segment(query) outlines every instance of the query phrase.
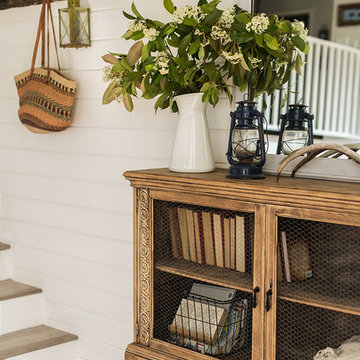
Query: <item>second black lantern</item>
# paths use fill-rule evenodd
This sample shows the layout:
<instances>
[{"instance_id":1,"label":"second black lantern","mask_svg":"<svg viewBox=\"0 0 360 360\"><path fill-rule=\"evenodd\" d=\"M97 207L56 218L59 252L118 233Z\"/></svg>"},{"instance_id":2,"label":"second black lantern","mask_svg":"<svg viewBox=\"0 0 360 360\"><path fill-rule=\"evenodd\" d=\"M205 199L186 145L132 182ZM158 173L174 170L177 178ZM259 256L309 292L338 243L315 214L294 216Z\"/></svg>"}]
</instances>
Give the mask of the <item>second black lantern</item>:
<instances>
[{"instance_id":1,"label":"second black lantern","mask_svg":"<svg viewBox=\"0 0 360 360\"><path fill-rule=\"evenodd\" d=\"M298 104L289 105L289 109L287 113L281 116L281 126L277 148L277 154L285 154L287 155L296 150L307 146L313 144L313 122L314 116L305 111L307 106Z\"/></svg>"}]
</instances>

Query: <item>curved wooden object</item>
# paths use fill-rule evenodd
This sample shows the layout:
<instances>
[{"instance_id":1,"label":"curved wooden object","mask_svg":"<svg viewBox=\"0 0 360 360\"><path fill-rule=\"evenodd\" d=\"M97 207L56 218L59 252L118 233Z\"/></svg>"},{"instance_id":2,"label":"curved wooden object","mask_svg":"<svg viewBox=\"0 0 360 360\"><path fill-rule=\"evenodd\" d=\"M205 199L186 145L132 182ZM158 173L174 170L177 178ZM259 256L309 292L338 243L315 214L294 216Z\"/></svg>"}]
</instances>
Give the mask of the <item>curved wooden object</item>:
<instances>
[{"instance_id":1,"label":"curved wooden object","mask_svg":"<svg viewBox=\"0 0 360 360\"><path fill-rule=\"evenodd\" d=\"M280 162L279 167L277 171L277 183L279 180L280 174L287 164L296 158L305 154L308 153L310 154L305 158L296 166L292 172L291 176L293 177L298 169L318 155L322 152L328 150L333 150L337 153L345 154L350 159L354 161L360 165L360 155L346 146L338 144L329 144L323 143L325 144L314 144L297 150L293 152L285 158Z\"/></svg>"}]
</instances>

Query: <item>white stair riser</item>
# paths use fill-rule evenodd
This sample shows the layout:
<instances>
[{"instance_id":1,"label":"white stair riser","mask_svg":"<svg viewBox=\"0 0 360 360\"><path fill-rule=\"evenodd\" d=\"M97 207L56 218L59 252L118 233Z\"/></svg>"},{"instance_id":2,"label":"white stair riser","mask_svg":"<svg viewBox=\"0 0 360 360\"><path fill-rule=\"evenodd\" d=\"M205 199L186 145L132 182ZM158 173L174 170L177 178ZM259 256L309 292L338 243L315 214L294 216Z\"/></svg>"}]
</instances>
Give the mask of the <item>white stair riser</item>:
<instances>
[{"instance_id":1,"label":"white stair riser","mask_svg":"<svg viewBox=\"0 0 360 360\"><path fill-rule=\"evenodd\" d=\"M31 352L17 356L8 358L7 360L73 360L75 356L76 345L76 341L73 341L66 343Z\"/></svg>"},{"instance_id":2,"label":"white stair riser","mask_svg":"<svg viewBox=\"0 0 360 360\"><path fill-rule=\"evenodd\" d=\"M12 299L6 300L0 302L0 335L11 332L35 326L40 325L44 322L44 314L43 293L30 295Z\"/></svg>"},{"instance_id":3,"label":"white stair riser","mask_svg":"<svg viewBox=\"0 0 360 360\"><path fill-rule=\"evenodd\" d=\"M4 280L12 277L12 254L11 250L3 250L5 251L0 251L0 280Z\"/></svg>"}]
</instances>

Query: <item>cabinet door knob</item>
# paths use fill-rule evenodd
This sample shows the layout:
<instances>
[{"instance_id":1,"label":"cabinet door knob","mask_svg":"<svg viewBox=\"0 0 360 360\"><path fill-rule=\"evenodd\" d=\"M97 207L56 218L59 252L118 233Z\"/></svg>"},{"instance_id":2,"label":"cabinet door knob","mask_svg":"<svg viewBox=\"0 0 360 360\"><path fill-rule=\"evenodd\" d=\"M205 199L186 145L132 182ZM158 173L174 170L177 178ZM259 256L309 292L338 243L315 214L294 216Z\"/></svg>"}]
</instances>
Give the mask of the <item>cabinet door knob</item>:
<instances>
[{"instance_id":1,"label":"cabinet door knob","mask_svg":"<svg viewBox=\"0 0 360 360\"><path fill-rule=\"evenodd\" d=\"M270 282L270 287L266 293L266 299L265 308L267 312L270 310L271 306L271 297L273 293L272 290L272 282Z\"/></svg>"},{"instance_id":2,"label":"cabinet door knob","mask_svg":"<svg viewBox=\"0 0 360 360\"><path fill-rule=\"evenodd\" d=\"M256 294L260 292L260 288L258 286L253 289L253 293L252 304L253 308L256 308L257 304L257 298Z\"/></svg>"}]
</instances>

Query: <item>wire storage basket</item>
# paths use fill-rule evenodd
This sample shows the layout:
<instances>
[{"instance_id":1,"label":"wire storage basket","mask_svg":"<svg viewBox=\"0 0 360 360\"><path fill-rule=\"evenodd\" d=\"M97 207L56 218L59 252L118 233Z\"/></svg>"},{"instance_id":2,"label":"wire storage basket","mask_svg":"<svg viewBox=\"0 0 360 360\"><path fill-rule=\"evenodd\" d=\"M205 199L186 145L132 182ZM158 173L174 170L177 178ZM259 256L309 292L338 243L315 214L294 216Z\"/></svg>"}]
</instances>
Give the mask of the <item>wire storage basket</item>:
<instances>
[{"instance_id":1,"label":"wire storage basket","mask_svg":"<svg viewBox=\"0 0 360 360\"><path fill-rule=\"evenodd\" d=\"M240 352L248 351L251 344L251 326L252 311L251 296L243 292L199 282L188 283L187 279L175 276L180 280L176 281L183 290L176 295L172 294L172 314L155 320L155 336L170 343L187 348L194 351L220 358L237 358L232 356ZM194 289L203 289L216 295L216 291L225 293L229 300L223 301L216 296L210 297L193 293ZM163 298L159 292L157 306L166 312L167 303L166 294ZM171 276L170 282L172 283L176 280ZM166 289L166 284L161 288Z\"/></svg>"}]
</instances>

